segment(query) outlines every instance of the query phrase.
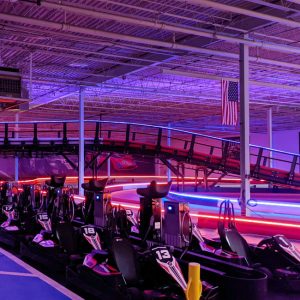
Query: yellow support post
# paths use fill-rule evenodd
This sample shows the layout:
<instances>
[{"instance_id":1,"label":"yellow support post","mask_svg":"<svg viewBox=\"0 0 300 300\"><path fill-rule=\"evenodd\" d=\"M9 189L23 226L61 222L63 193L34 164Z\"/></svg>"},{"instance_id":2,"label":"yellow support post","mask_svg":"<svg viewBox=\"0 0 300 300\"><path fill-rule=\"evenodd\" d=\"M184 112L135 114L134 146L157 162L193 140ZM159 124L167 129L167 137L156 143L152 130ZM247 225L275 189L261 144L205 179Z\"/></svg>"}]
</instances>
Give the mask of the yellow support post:
<instances>
[{"instance_id":1,"label":"yellow support post","mask_svg":"<svg viewBox=\"0 0 300 300\"><path fill-rule=\"evenodd\" d=\"M200 277L200 264L191 262L190 264L189 262L188 277L188 282L186 291L185 295L187 300L199 300L201 296L202 292L202 285Z\"/></svg>"}]
</instances>

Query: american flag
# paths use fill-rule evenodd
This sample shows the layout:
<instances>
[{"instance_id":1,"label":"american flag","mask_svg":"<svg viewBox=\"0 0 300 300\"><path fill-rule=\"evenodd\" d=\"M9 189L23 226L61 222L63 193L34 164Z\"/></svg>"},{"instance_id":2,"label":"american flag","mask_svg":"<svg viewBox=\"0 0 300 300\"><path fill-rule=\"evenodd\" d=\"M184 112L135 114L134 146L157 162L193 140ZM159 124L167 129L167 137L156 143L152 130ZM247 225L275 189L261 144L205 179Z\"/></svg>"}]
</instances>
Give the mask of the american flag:
<instances>
[{"instance_id":1,"label":"american flag","mask_svg":"<svg viewBox=\"0 0 300 300\"><path fill-rule=\"evenodd\" d=\"M238 117L238 82L235 82L224 80L221 81L222 113L222 125L233 125L233 126L237 125Z\"/></svg>"}]
</instances>

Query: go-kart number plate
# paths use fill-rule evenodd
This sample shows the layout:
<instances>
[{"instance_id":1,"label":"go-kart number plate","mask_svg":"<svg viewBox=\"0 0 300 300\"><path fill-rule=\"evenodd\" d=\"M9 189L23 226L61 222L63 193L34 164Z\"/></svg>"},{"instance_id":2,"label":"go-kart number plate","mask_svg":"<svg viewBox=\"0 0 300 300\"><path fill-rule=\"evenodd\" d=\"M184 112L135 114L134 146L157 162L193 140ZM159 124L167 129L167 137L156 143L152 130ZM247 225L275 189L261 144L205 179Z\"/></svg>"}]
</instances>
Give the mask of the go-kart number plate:
<instances>
[{"instance_id":1,"label":"go-kart number plate","mask_svg":"<svg viewBox=\"0 0 300 300\"><path fill-rule=\"evenodd\" d=\"M186 289L187 285L183 276L182 273L181 269L173 255L170 252L166 247L157 247L152 249L152 250L155 254L156 260L161 268L165 270L170 276L172 276L175 281L180 285L184 292Z\"/></svg>"},{"instance_id":2,"label":"go-kart number plate","mask_svg":"<svg viewBox=\"0 0 300 300\"><path fill-rule=\"evenodd\" d=\"M12 205L4 205L3 208L4 211L12 211L13 207Z\"/></svg>"},{"instance_id":3,"label":"go-kart number plate","mask_svg":"<svg viewBox=\"0 0 300 300\"><path fill-rule=\"evenodd\" d=\"M95 235L96 233L94 228L92 227L84 227L84 233L87 235Z\"/></svg>"},{"instance_id":4,"label":"go-kart number plate","mask_svg":"<svg viewBox=\"0 0 300 300\"><path fill-rule=\"evenodd\" d=\"M38 219L41 221L48 221L49 219L48 215L46 214L38 214Z\"/></svg>"},{"instance_id":5,"label":"go-kart number plate","mask_svg":"<svg viewBox=\"0 0 300 300\"><path fill-rule=\"evenodd\" d=\"M129 209L126 209L126 215L128 216L132 216L133 215L133 211Z\"/></svg>"},{"instance_id":6,"label":"go-kart number plate","mask_svg":"<svg viewBox=\"0 0 300 300\"><path fill-rule=\"evenodd\" d=\"M171 262L173 259L171 254L167 248L157 248L153 250L155 254L157 260L158 260L164 263Z\"/></svg>"}]
</instances>

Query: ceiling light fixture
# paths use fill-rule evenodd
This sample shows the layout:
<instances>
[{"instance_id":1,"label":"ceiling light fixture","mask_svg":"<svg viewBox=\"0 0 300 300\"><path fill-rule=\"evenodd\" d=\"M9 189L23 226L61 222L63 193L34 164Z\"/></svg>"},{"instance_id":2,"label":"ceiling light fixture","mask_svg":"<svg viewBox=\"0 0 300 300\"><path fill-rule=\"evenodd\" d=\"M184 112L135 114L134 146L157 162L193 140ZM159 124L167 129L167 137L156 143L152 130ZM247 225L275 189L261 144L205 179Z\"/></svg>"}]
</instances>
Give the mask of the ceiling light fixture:
<instances>
[{"instance_id":1,"label":"ceiling light fixture","mask_svg":"<svg viewBox=\"0 0 300 300\"><path fill-rule=\"evenodd\" d=\"M86 63L72 63L68 65L71 67L84 68L88 66Z\"/></svg>"}]
</instances>

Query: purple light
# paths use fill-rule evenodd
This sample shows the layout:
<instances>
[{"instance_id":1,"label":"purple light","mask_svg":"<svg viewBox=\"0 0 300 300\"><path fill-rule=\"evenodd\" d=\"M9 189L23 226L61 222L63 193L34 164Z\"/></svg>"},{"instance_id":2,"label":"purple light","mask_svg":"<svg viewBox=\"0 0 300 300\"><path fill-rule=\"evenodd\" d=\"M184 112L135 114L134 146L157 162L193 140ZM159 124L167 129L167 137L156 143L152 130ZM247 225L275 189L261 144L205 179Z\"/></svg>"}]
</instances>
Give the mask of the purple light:
<instances>
[{"instance_id":1,"label":"purple light","mask_svg":"<svg viewBox=\"0 0 300 300\"><path fill-rule=\"evenodd\" d=\"M213 196L199 195L193 195L185 193L181 193L171 192L168 194L172 194L178 196L190 198L195 199L202 199L215 201L219 201L230 200L231 202L238 203L238 199L232 199L217 197ZM258 204L256 205L274 206L283 207L296 208L300 208L300 204L280 203L271 201L267 201L257 200L252 199L251 201L254 201Z\"/></svg>"}]
</instances>

